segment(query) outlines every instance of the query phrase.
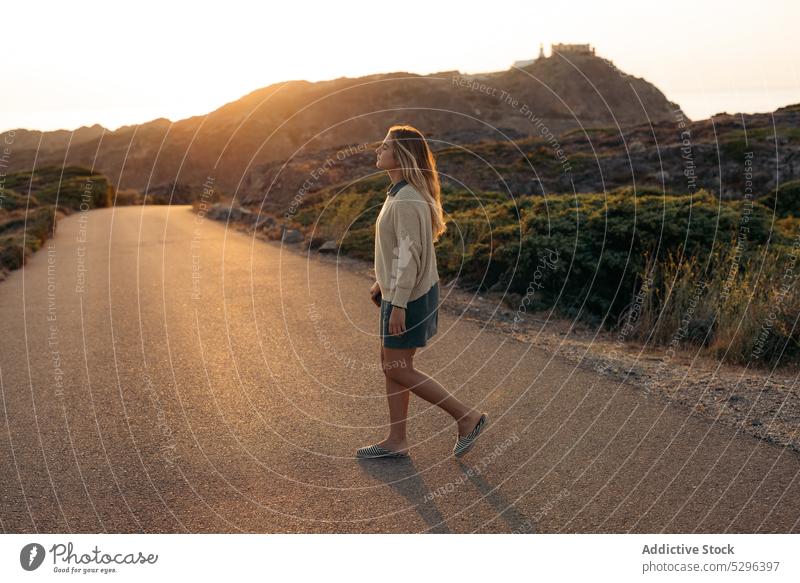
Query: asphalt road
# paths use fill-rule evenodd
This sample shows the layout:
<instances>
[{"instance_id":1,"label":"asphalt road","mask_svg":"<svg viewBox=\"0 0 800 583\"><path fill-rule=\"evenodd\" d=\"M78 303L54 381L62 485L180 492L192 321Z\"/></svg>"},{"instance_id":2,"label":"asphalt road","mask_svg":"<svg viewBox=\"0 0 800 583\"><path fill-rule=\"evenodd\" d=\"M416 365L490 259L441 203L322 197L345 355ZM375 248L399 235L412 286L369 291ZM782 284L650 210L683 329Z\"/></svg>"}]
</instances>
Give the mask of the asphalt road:
<instances>
[{"instance_id":1,"label":"asphalt road","mask_svg":"<svg viewBox=\"0 0 800 583\"><path fill-rule=\"evenodd\" d=\"M197 219L188 207L127 207L74 215L60 222L57 237L0 285L0 376L3 406L0 439L0 528L10 532L800 532L800 460L795 453L697 417L627 384L622 384L442 311L438 336L416 356L417 366L490 415L490 427L469 454L459 461L450 456L457 428L443 411L412 396L409 425L412 460L355 460L354 449L384 438L387 413L379 361L378 308L369 302L367 278L226 228L224 224Z\"/></svg>"}]
</instances>

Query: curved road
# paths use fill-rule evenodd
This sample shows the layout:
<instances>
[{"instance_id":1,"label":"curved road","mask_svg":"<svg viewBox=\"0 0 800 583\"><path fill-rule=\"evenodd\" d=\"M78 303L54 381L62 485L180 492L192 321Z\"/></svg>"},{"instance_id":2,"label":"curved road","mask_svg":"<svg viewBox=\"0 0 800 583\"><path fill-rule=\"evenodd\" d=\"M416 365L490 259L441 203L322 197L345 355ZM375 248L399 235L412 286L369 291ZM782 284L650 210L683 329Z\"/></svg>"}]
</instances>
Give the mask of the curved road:
<instances>
[{"instance_id":1,"label":"curved road","mask_svg":"<svg viewBox=\"0 0 800 583\"><path fill-rule=\"evenodd\" d=\"M0 286L0 383L3 427L0 433L0 528L6 532L800 532L800 460L795 453L688 414L633 387L596 374L442 310L436 341L417 353L417 366L490 415L490 426L473 451L459 461L449 455L457 431L444 412L413 396L410 409L411 460L355 460L353 450L383 437L387 418L382 375L379 368L378 312L365 295L371 282L361 275L225 228L224 224L195 218L189 207L126 207L73 215L59 223L57 236Z\"/></svg>"}]
</instances>

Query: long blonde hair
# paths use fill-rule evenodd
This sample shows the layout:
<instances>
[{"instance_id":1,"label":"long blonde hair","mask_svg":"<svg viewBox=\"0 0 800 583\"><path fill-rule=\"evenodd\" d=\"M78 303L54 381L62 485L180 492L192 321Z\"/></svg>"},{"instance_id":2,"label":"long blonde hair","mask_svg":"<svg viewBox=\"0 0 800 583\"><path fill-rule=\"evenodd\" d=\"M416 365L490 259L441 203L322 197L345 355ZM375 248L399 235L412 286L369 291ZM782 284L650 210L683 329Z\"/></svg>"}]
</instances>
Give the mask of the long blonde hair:
<instances>
[{"instance_id":1,"label":"long blonde hair","mask_svg":"<svg viewBox=\"0 0 800 583\"><path fill-rule=\"evenodd\" d=\"M427 199L431 212L433 241L436 242L447 229L441 202L441 192L439 179L434 156L423 134L417 129L409 125L401 124L390 127L388 133L388 142L395 159L402 170L403 178L420 192Z\"/></svg>"}]
</instances>

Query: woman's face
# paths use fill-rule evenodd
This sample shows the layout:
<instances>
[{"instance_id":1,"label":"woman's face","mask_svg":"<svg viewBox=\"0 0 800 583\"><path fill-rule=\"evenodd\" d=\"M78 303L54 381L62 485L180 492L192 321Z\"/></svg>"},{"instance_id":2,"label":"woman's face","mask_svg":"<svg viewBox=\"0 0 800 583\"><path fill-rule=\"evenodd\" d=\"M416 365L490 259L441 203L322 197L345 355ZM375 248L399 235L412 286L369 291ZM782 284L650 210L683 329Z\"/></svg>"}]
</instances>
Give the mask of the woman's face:
<instances>
[{"instance_id":1,"label":"woman's face","mask_svg":"<svg viewBox=\"0 0 800 583\"><path fill-rule=\"evenodd\" d=\"M376 160L376 167L383 170L392 170L398 167L398 165L390 148L388 141L390 138L388 134L381 143L376 150L377 159Z\"/></svg>"}]
</instances>

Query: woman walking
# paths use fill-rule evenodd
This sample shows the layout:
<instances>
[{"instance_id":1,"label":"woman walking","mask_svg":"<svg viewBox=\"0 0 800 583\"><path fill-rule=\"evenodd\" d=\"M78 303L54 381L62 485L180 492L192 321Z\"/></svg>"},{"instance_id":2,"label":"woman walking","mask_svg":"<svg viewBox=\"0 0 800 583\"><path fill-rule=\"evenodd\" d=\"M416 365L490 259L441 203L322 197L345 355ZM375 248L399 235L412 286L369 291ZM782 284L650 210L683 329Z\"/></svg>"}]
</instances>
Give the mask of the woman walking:
<instances>
[{"instance_id":1,"label":"woman walking","mask_svg":"<svg viewBox=\"0 0 800 583\"><path fill-rule=\"evenodd\" d=\"M433 155L422 133L411 125L393 125L376 151L376 166L387 172L392 182L376 222L375 253L376 281L369 292L372 300L380 309L381 361L386 383L390 423L389 436L381 442L356 450L357 458L408 457L406 425L410 391L445 410L457 421L458 434L452 453L459 457L468 451L487 424L487 414L478 412L464 404L428 375L414 368L413 357L418 347L425 346L428 340L437 333L439 293L439 283L434 244L446 229L440 197L440 186Z\"/></svg>"}]
</instances>

